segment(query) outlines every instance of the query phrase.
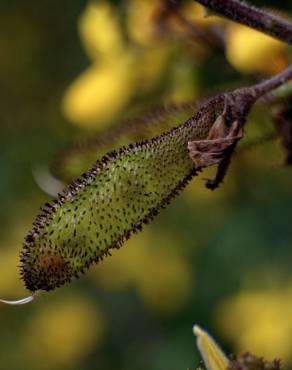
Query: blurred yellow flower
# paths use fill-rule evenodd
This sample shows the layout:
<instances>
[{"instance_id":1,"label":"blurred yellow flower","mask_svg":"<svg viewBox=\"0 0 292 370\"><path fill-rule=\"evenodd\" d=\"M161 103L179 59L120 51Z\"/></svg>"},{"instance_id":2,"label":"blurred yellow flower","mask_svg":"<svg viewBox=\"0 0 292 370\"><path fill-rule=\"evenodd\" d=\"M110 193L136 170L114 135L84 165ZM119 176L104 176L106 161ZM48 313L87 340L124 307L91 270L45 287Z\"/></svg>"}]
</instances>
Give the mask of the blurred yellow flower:
<instances>
[{"instance_id":1,"label":"blurred yellow flower","mask_svg":"<svg viewBox=\"0 0 292 370\"><path fill-rule=\"evenodd\" d=\"M128 9L128 16L127 25L129 34L132 39L133 40L138 43L144 45L152 44L156 37L157 36L155 23L154 20L155 15L161 5L158 1L154 0L129 0L127 5Z\"/></svg>"},{"instance_id":2,"label":"blurred yellow flower","mask_svg":"<svg viewBox=\"0 0 292 370\"><path fill-rule=\"evenodd\" d=\"M292 363L291 343L292 331L292 284L283 289L273 289L257 291L252 291L244 290L226 300L219 307L216 311L216 319L218 324L226 338L235 343L236 348L236 352L240 352L247 351L255 353L268 359L279 358L286 363Z\"/></svg>"},{"instance_id":3,"label":"blurred yellow flower","mask_svg":"<svg viewBox=\"0 0 292 370\"><path fill-rule=\"evenodd\" d=\"M159 78L162 76L170 56L170 48L167 47L167 45L162 45L159 47L150 47L136 50L136 70L137 86L139 87L139 91L147 92L153 88L159 82Z\"/></svg>"},{"instance_id":4,"label":"blurred yellow flower","mask_svg":"<svg viewBox=\"0 0 292 370\"><path fill-rule=\"evenodd\" d=\"M151 236L151 232L144 230L143 234L134 236L128 241L126 246L115 252L110 259L106 259L97 268L93 276L94 280L101 286L106 289L123 289L127 286L131 285L135 286L143 301L151 308L156 311L170 314L175 312L181 308L186 302L190 296L194 284L191 277L191 269L184 255L178 251L178 247L174 240L170 236L156 234Z\"/></svg>"},{"instance_id":5,"label":"blurred yellow flower","mask_svg":"<svg viewBox=\"0 0 292 370\"><path fill-rule=\"evenodd\" d=\"M273 38L247 27L235 23L231 23L226 32L226 56L231 65L232 65L242 73L257 73L259 72L267 74L273 74L278 72L288 65L286 54L285 56L285 44Z\"/></svg>"},{"instance_id":6,"label":"blurred yellow flower","mask_svg":"<svg viewBox=\"0 0 292 370\"><path fill-rule=\"evenodd\" d=\"M84 127L94 127L98 125L99 128L106 124L117 115L129 100L132 93L132 85L134 72L131 66L131 62L128 56L121 55L118 59L113 58L113 60L102 63L94 64L79 76L68 89L64 97L62 106L65 116L76 125Z\"/></svg>"},{"instance_id":7,"label":"blurred yellow flower","mask_svg":"<svg viewBox=\"0 0 292 370\"><path fill-rule=\"evenodd\" d=\"M25 328L23 341L24 351L29 358L33 360L48 364L46 368L61 368L71 366L90 353L96 345L100 344L104 335L105 325L104 318L98 307L83 299L79 296L68 298L63 297L61 302L50 302L48 306L43 307L40 311L35 313Z\"/></svg>"},{"instance_id":8,"label":"blurred yellow flower","mask_svg":"<svg viewBox=\"0 0 292 370\"><path fill-rule=\"evenodd\" d=\"M89 56L93 61L93 65L83 72L69 87L65 93L62 104L62 110L66 118L71 122L79 126L87 128L94 128L98 127L100 129L106 125L119 114L129 100L132 95L133 87L133 82L135 79L135 69L132 64L132 54L130 50L125 50L123 42L123 38L119 21L112 6L108 3L104 2L97 2L89 1L87 6L81 15L79 21L79 31L84 46Z\"/></svg>"},{"instance_id":9,"label":"blurred yellow flower","mask_svg":"<svg viewBox=\"0 0 292 370\"><path fill-rule=\"evenodd\" d=\"M189 267L184 258L174 251L161 247L160 241L155 246L159 245L159 251L152 250L146 258L144 258L143 262L140 266L139 272L136 276L137 280L136 284L139 292L142 298L147 305L156 311L166 314L170 314L178 311L187 301L190 295L192 287L191 276L191 272Z\"/></svg>"},{"instance_id":10,"label":"blurred yellow flower","mask_svg":"<svg viewBox=\"0 0 292 370\"><path fill-rule=\"evenodd\" d=\"M122 53L123 47L123 43L120 26L112 7L107 3L103 1L99 2L90 1L79 19L79 31L84 46L89 56L94 60L104 57L113 57L113 55Z\"/></svg>"}]
</instances>

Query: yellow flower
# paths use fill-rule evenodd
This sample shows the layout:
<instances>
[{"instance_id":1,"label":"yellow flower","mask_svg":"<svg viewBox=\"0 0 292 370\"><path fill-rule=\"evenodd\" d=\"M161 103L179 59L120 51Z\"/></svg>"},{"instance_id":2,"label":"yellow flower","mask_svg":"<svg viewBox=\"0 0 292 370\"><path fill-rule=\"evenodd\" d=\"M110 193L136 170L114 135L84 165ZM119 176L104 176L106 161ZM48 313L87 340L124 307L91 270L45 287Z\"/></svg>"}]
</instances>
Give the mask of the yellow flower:
<instances>
[{"instance_id":1,"label":"yellow flower","mask_svg":"<svg viewBox=\"0 0 292 370\"><path fill-rule=\"evenodd\" d=\"M190 266L187 261L185 256L179 252L178 244L173 240L173 236L162 234L152 233L146 230L142 234L134 236L128 241L126 246L117 251L113 251L112 257L104 260L92 276L99 285L105 289L111 289L120 290L130 285L136 287L138 293L147 306L153 310L165 314L172 314L178 311L187 301L192 293L193 285Z\"/></svg>"},{"instance_id":2,"label":"yellow flower","mask_svg":"<svg viewBox=\"0 0 292 370\"><path fill-rule=\"evenodd\" d=\"M154 18L155 13L160 5L155 1L141 1L131 0L125 8L128 12L126 25L129 31L129 37L133 42L125 42L120 21L112 5L103 1L97 2L90 1L79 19L79 30L82 42L93 64L78 77L65 92L62 104L63 115L72 123L83 128L95 128L102 129L109 125L113 120L121 120L120 116L133 96L148 93L159 83L163 70L169 59L171 51L169 45L162 42L158 47L153 45L156 32Z\"/></svg>"},{"instance_id":3,"label":"yellow flower","mask_svg":"<svg viewBox=\"0 0 292 370\"><path fill-rule=\"evenodd\" d=\"M102 313L97 306L92 304L79 296L68 298L63 297L61 302L52 302L34 314L28 322L24 331L23 344L23 351L29 359L31 361L43 363L47 363L49 368L70 368L80 361L98 345L102 342L104 336L105 326L105 322Z\"/></svg>"},{"instance_id":4,"label":"yellow flower","mask_svg":"<svg viewBox=\"0 0 292 370\"><path fill-rule=\"evenodd\" d=\"M273 74L278 72L284 68L287 64L287 59L285 55L285 44L269 36L263 34L250 28L233 23L228 28L226 35L226 52L227 58L231 65L232 65L242 73L257 73L259 72L267 74Z\"/></svg>"},{"instance_id":5,"label":"yellow flower","mask_svg":"<svg viewBox=\"0 0 292 370\"><path fill-rule=\"evenodd\" d=\"M128 3L128 16L127 25L129 34L132 39L136 42L143 45L147 45L152 44L156 37L156 28L155 21L154 17L159 8L160 4L155 0L130 0Z\"/></svg>"},{"instance_id":6,"label":"yellow flower","mask_svg":"<svg viewBox=\"0 0 292 370\"><path fill-rule=\"evenodd\" d=\"M193 331L197 338L197 345L205 364L207 370L226 370L228 365L229 361L223 352L213 338L205 331L198 326L194 325Z\"/></svg>"},{"instance_id":7,"label":"yellow flower","mask_svg":"<svg viewBox=\"0 0 292 370\"><path fill-rule=\"evenodd\" d=\"M247 351L256 353L269 359L276 358L281 358L281 360L292 363L291 345L292 327L292 286L290 285L283 289L267 289L259 291L250 290L244 290L236 295L231 297L223 302L216 313L217 322L225 337L234 342L236 347L236 352Z\"/></svg>"},{"instance_id":8,"label":"yellow flower","mask_svg":"<svg viewBox=\"0 0 292 370\"><path fill-rule=\"evenodd\" d=\"M131 62L127 55L121 55L119 59L115 59L102 63L93 65L80 75L67 90L64 97L62 106L65 116L72 122L79 126L86 127L102 127L101 123L106 124L117 115L128 102L132 93L133 72L131 66Z\"/></svg>"},{"instance_id":9,"label":"yellow flower","mask_svg":"<svg viewBox=\"0 0 292 370\"><path fill-rule=\"evenodd\" d=\"M88 5L80 16L78 25L81 38L84 46L89 56L93 61L93 65L83 72L69 87L65 93L62 104L62 109L65 116L69 121L79 126L87 128L102 128L106 125L119 114L129 101L133 91L133 83L135 75L135 70L132 65L133 53L125 48L121 30L121 26L112 6L104 1L98 2L89 1Z\"/></svg>"},{"instance_id":10,"label":"yellow flower","mask_svg":"<svg viewBox=\"0 0 292 370\"><path fill-rule=\"evenodd\" d=\"M123 43L120 26L112 7L108 3L102 2L89 2L81 16L80 16L78 25L83 44L88 54L93 60L105 57L113 57L114 54L119 54L123 49Z\"/></svg>"}]
</instances>

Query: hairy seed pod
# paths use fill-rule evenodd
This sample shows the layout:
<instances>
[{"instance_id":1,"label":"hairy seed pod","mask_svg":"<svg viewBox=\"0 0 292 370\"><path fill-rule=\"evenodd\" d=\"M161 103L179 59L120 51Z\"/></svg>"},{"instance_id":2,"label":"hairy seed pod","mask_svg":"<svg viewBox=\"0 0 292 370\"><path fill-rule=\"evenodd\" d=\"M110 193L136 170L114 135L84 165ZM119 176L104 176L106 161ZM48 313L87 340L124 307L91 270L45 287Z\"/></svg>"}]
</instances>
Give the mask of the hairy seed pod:
<instances>
[{"instance_id":1,"label":"hairy seed pod","mask_svg":"<svg viewBox=\"0 0 292 370\"><path fill-rule=\"evenodd\" d=\"M194 116L177 127L161 135L108 153L99 160L77 180L71 183L53 203L47 204L35 220L33 230L27 235L21 255L21 274L27 288L32 291L51 290L77 277L94 262L98 261L108 254L111 248L119 248L125 240L129 238L131 233L140 231L143 224L148 223L179 192L196 173L196 169L189 155L187 145L189 141L206 138L215 119L222 111L224 97L217 97L214 104L205 104Z\"/></svg>"}]
</instances>

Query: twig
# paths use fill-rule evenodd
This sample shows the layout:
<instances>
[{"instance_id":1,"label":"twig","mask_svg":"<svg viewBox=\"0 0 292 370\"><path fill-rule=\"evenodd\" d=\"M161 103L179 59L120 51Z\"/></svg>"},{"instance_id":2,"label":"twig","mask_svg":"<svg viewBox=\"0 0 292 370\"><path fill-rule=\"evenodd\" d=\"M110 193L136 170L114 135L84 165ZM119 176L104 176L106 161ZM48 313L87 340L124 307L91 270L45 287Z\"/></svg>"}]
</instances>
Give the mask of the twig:
<instances>
[{"instance_id":1,"label":"twig","mask_svg":"<svg viewBox=\"0 0 292 370\"><path fill-rule=\"evenodd\" d=\"M259 98L263 96L292 78L292 65L273 77L253 86L241 88L224 94L225 106L222 114L223 118L222 123L228 131L223 132L223 136L220 133L220 129L218 132L221 136L211 138L214 139L221 139L220 142L226 142L226 145L219 150L217 144L219 140L211 140L195 141L188 144L188 148L192 152L191 156L193 160L198 158L198 154L203 156L200 158L214 159L210 154L214 154L215 158L221 158L217 168L217 172L214 179L207 179L205 184L208 189L213 190L217 188L223 181L229 166L231 158L241 135L239 131L233 136L229 134L236 121L239 128L244 126L249 111ZM204 149L200 151L201 143L205 143L208 142L207 151L207 156L205 156Z\"/></svg>"},{"instance_id":2,"label":"twig","mask_svg":"<svg viewBox=\"0 0 292 370\"><path fill-rule=\"evenodd\" d=\"M292 65L291 65L285 69L271 78L264 81L254 86L254 89L258 97L263 95L281 86L292 78Z\"/></svg>"},{"instance_id":3,"label":"twig","mask_svg":"<svg viewBox=\"0 0 292 370\"><path fill-rule=\"evenodd\" d=\"M292 45L292 24L278 17L263 10L261 10L244 2L237 0L195 0L195 1L217 13L226 17L234 21L248 26L271 36L289 44Z\"/></svg>"},{"instance_id":4,"label":"twig","mask_svg":"<svg viewBox=\"0 0 292 370\"><path fill-rule=\"evenodd\" d=\"M248 112L255 103L259 99L285 83L292 78L292 64L290 66L276 75L257 84L247 87L243 87L233 91L225 93L225 103L224 116L228 125L230 125L236 120L242 125L244 125Z\"/></svg>"}]
</instances>

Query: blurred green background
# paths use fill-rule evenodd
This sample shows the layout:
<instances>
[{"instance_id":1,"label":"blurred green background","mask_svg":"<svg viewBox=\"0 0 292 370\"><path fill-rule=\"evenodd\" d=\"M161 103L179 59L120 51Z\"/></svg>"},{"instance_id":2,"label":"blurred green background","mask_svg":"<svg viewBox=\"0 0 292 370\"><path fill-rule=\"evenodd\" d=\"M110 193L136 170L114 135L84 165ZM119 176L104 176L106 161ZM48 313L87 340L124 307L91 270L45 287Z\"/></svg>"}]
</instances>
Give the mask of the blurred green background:
<instances>
[{"instance_id":1,"label":"blurred green background","mask_svg":"<svg viewBox=\"0 0 292 370\"><path fill-rule=\"evenodd\" d=\"M187 188L154 222L99 265L94 267L81 279L50 293L41 295L33 304L20 307L0 306L0 369L18 370L113 369L130 370L195 369L200 361L191 329L194 323L198 323L212 333L222 344L227 353L248 350L271 359L279 356L287 367L292 364L291 340L292 336L292 235L291 228L292 170L281 166L283 153L278 142L273 142L237 152L223 186L214 192L204 189L202 179L195 178ZM281 70L291 59L287 46L215 17L203 19L201 8L190 1L184 1L181 12L187 19L204 32L211 29L226 39L226 59L220 48L197 39L177 19L168 19L164 33L157 21L161 2L146 0L112 1L0 0L0 174L0 297L11 299L27 295L18 274L18 255L24 237L41 205L51 198L35 183L44 168L49 168L59 152L73 143L79 143L136 112L159 103L186 101L218 91L252 82ZM273 128L268 109L258 107L252 114L247 126L247 137L259 137ZM256 2L267 7L277 7L278 11L292 14L291 1L273 1ZM203 174L202 178L212 175L212 170Z\"/></svg>"}]
</instances>

